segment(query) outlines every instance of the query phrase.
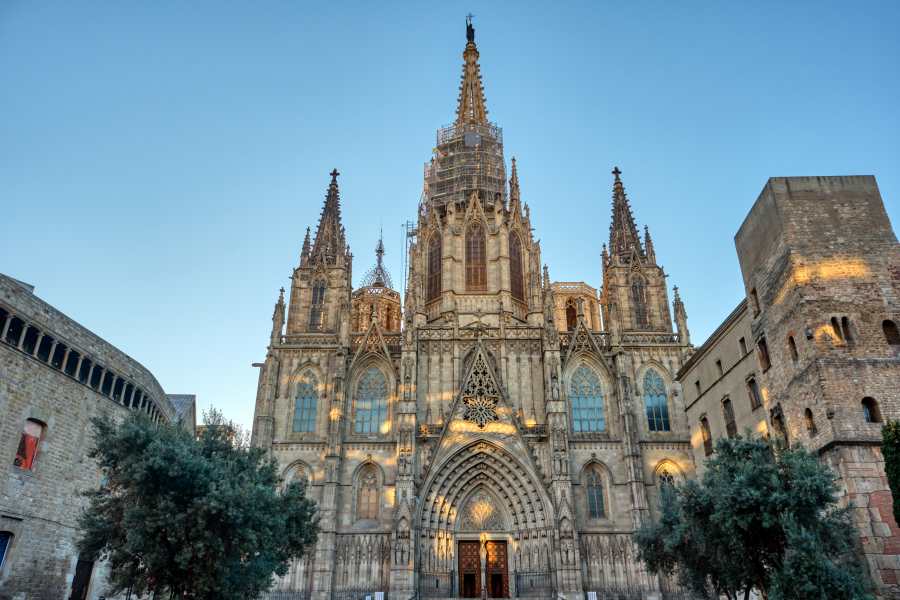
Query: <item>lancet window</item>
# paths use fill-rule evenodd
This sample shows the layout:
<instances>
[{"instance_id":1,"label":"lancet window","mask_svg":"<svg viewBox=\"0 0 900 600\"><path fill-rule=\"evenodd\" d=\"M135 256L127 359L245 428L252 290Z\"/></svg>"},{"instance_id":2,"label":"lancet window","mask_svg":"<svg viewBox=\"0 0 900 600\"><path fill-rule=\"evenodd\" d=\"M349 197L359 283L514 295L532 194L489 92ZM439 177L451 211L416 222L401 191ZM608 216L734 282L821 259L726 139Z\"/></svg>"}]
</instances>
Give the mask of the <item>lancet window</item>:
<instances>
[{"instance_id":1,"label":"lancet window","mask_svg":"<svg viewBox=\"0 0 900 600\"><path fill-rule=\"evenodd\" d=\"M584 365L580 365L575 370L570 379L569 398L571 403L573 432L601 432L606 430L605 423L604 400L600 380L595 371Z\"/></svg>"}]
</instances>

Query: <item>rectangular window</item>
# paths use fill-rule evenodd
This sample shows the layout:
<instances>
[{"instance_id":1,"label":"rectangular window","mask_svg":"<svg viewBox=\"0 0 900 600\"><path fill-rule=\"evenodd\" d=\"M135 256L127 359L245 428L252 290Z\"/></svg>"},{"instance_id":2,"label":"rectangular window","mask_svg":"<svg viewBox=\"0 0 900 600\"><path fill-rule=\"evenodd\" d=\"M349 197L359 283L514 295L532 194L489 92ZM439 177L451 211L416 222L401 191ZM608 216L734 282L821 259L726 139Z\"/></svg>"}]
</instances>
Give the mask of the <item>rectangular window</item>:
<instances>
[{"instance_id":1,"label":"rectangular window","mask_svg":"<svg viewBox=\"0 0 900 600\"><path fill-rule=\"evenodd\" d=\"M23 331L26 325L22 320L17 317L13 317L9 325L5 339L7 343L13 346L17 346Z\"/></svg>"},{"instance_id":2,"label":"rectangular window","mask_svg":"<svg viewBox=\"0 0 900 600\"><path fill-rule=\"evenodd\" d=\"M752 306L753 316L755 317L760 314L760 306L757 291L754 287L750 292Z\"/></svg>"},{"instance_id":3,"label":"rectangular window","mask_svg":"<svg viewBox=\"0 0 900 600\"><path fill-rule=\"evenodd\" d=\"M32 326L29 326L25 334L25 337L23 341L22 347L25 352L29 354L33 354L36 347L39 335L39 331Z\"/></svg>"},{"instance_id":4,"label":"rectangular window","mask_svg":"<svg viewBox=\"0 0 900 600\"><path fill-rule=\"evenodd\" d=\"M757 409L762 405L760 391L755 377L750 377L747 381L748 394L750 399L751 409Z\"/></svg>"},{"instance_id":5,"label":"rectangular window","mask_svg":"<svg viewBox=\"0 0 900 600\"><path fill-rule=\"evenodd\" d=\"M110 371L106 371L104 375L103 382L101 389L101 394L108 396L111 394L113 382L116 376Z\"/></svg>"},{"instance_id":6,"label":"rectangular window","mask_svg":"<svg viewBox=\"0 0 900 600\"><path fill-rule=\"evenodd\" d=\"M63 362L67 348L66 344L58 343L53 353L52 359L50 361L50 365L58 369L62 367Z\"/></svg>"},{"instance_id":7,"label":"rectangular window","mask_svg":"<svg viewBox=\"0 0 900 600\"><path fill-rule=\"evenodd\" d=\"M2 531L0 534L0 567L2 567L5 561L6 556L13 537L11 533L7 531Z\"/></svg>"},{"instance_id":8,"label":"rectangular window","mask_svg":"<svg viewBox=\"0 0 900 600\"><path fill-rule=\"evenodd\" d=\"M88 383L88 379L90 374L90 370L92 365L92 361L87 358L83 358L81 366L78 375L78 379L81 383L86 384Z\"/></svg>"},{"instance_id":9,"label":"rectangular window","mask_svg":"<svg viewBox=\"0 0 900 600\"><path fill-rule=\"evenodd\" d=\"M739 341L740 352L742 357L747 354L747 347L745 338L741 337Z\"/></svg>"},{"instance_id":10,"label":"rectangular window","mask_svg":"<svg viewBox=\"0 0 900 600\"><path fill-rule=\"evenodd\" d=\"M759 360L761 368L763 372L767 371L771 366L770 358L766 340L763 335L757 342Z\"/></svg>"},{"instance_id":11,"label":"rectangular window","mask_svg":"<svg viewBox=\"0 0 900 600\"><path fill-rule=\"evenodd\" d=\"M99 390L103 373L104 372L102 366L98 364L96 364L90 380L90 387L96 390Z\"/></svg>"},{"instance_id":12,"label":"rectangular window","mask_svg":"<svg viewBox=\"0 0 900 600\"><path fill-rule=\"evenodd\" d=\"M46 335L42 338L37 353L37 358L44 362L48 362L50 358L50 353L54 343L54 338L50 336Z\"/></svg>"},{"instance_id":13,"label":"rectangular window","mask_svg":"<svg viewBox=\"0 0 900 600\"><path fill-rule=\"evenodd\" d=\"M15 466L25 470L32 470L37 453L39 444L42 437L44 428L43 424L38 421L29 418L25 423L21 436L14 463Z\"/></svg>"},{"instance_id":14,"label":"rectangular window","mask_svg":"<svg viewBox=\"0 0 900 600\"><path fill-rule=\"evenodd\" d=\"M701 385L700 380L696 380L698 381L695 381L695 386L698 397L701 393Z\"/></svg>"},{"instance_id":15,"label":"rectangular window","mask_svg":"<svg viewBox=\"0 0 900 600\"><path fill-rule=\"evenodd\" d=\"M737 427L733 410L732 404L729 398L725 397L722 402L723 414L726 426L726 431L729 438L735 438L737 435Z\"/></svg>"},{"instance_id":16,"label":"rectangular window","mask_svg":"<svg viewBox=\"0 0 900 600\"><path fill-rule=\"evenodd\" d=\"M0 331L1 333L6 323L6 321L9 315L8 311L2 308L0 308Z\"/></svg>"},{"instance_id":17,"label":"rectangular window","mask_svg":"<svg viewBox=\"0 0 900 600\"><path fill-rule=\"evenodd\" d=\"M76 351L71 350L65 364L65 373L70 376L75 377L79 359L81 354Z\"/></svg>"},{"instance_id":18,"label":"rectangular window","mask_svg":"<svg viewBox=\"0 0 900 600\"><path fill-rule=\"evenodd\" d=\"M720 377L724 374L722 362L721 360L716 360L715 363L717 368L718 374Z\"/></svg>"},{"instance_id":19,"label":"rectangular window","mask_svg":"<svg viewBox=\"0 0 900 600\"><path fill-rule=\"evenodd\" d=\"M112 392L112 396L114 400L121 402L121 399L124 386L124 382L121 378L117 378Z\"/></svg>"}]
</instances>

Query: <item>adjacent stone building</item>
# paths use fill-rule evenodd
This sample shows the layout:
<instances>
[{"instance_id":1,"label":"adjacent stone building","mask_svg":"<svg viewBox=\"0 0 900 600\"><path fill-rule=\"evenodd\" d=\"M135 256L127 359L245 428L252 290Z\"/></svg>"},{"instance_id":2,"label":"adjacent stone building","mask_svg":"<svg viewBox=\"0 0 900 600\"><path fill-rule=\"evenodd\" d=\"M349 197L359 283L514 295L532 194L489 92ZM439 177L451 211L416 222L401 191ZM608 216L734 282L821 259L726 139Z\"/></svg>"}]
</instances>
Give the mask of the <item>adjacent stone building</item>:
<instances>
[{"instance_id":1,"label":"adjacent stone building","mask_svg":"<svg viewBox=\"0 0 900 600\"><path fill-rule=\"evenodd\" d=\"M750 431L778 437L790 445L800 444L817 452L839 477L843 502L851 507L874 584L883 597L900 597L900 534L891 512L892 497L886 480L880 447L882 420L900 418L900 248L886 213L874 176L773 178L768 181L736 235L735 241L747 297L681 370L677 377L683 384L696 461L699 470L714 438Z\"/></svg>"},{"instance_id":2,"label":"adjacent stone building","mask_svg":"<svg viewBox=\"0 0 900 600\"><path fill-rule=\"evenodd\" d=\"M151 373L138 362L37 297L31 286L0 274L0 454L7 470L0 493L0 600L83 600L109 596L106 591L104 566L78 555L76 541L78 537L77 520L86 503L80 492L100 485L100 472L87 453L92 444L90 418L103 415L122 417L130 411L142 411L159 421L174 421L174 408ZM192 416L193 407L184 408Z\"/></svg>"},{"instance_id":3,"label":"adjacent stone building","mask_svg":"<svg viewBox=\"0 0 900 600\"><path fill-rule=\"evenodd\" d=\"M552 283L513 160L507 173L501 128L488 120L473 29L469 22L455 122L438 130L433 156L425 166L423 194L411 240L401 325L399 299L383 269L380 243L374 269L355 292L352 283L352 257L342 222L337 169L333 171L314 239L308 233L292 276L288 302L282 293L276 304L265 362L261 363L251 443L270 451L288 480L305 480L322 516L317 548L294 566L276 588L319 600L358 597L361 593L390 592L390 598L512 596L583 598L586 591L633 593L635 597L657 598L672 591L673 585L647 573L636 558L630 534L658 508L659 487L693 474L693 458L681 390L675 378L690 348L686 312L676 291L670 311L665 271L658 264L649 231L639 235L618 169L613 170L609 246L596 249L603 275L599 290L584 282Z\"/></svg>"}]
</instances>

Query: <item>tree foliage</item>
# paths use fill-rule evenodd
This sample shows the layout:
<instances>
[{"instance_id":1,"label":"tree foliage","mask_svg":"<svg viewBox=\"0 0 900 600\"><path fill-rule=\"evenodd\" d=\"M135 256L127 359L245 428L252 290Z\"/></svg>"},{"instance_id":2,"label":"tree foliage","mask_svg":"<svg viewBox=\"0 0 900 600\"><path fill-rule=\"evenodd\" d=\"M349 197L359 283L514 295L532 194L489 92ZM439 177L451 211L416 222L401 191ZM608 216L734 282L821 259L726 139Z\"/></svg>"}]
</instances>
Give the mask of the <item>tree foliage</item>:
<instances>
[{"instance_id":1,"label":"tree foliage","mask_svg":"<svg viewBox=\"0 0 900 600\"><path fill-rule=\"evenodd\" d=\"M854 532L846 510L837 508L835 495L837 490L833 473L807 450L775 448L763 439L720 439L701 481L689 481L676 488L667 485L662 492L660 520L646 524L634 534L641 558L652 572L678 576L684 586L703 597L748 598L753 588L770 600L860 600L869 598L862 582L866 581L859 563Z\"/></svg>"},{"instance_id":2,"label":"tree foliage","mask_svg":"<svg viewBox=\"0 0 900 600\"><path fill-rule=\"evenodd\" d=\"M882 448L885 465L885 469L889 485L892 492L893 500L893 512L895 521L900 524L900 421L889 420L882 429L883 443Z\"/></svg>"},{"instance_id":3,"label":"tree foliage","mask_svg":"<svg viewBox=\"0 0 900 600\"><path fill-rule=\"evenodd\" d=\"M131 589L138 595L155 591L179 598L230 600L254 598L271 586L274 574L285 575L291 558L299 557L315 543L318 529L315 503L305 497L303 484L291 483L280 493L281 482L274 461L266 459L264 451L235 444L235 427L214 411L205 417L206 427L198 439L177 425L157 424L137 412L119 424L104 418L93 419L95 446L90 453L102 470L104 482L100 488L86 493L91 503L79 522L84 532L78 546L81 552L109 560L114 592Z\"/></svg>"}]
</instances>

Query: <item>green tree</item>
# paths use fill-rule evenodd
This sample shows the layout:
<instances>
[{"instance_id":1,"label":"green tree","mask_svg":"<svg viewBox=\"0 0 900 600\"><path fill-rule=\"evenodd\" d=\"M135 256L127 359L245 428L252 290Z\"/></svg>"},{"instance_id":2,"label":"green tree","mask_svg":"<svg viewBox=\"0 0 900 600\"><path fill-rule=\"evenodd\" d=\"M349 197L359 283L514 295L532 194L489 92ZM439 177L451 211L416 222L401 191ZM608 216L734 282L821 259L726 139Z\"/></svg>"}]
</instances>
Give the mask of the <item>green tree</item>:
<instances>
[{"instance_id":1,"label":"green tree","mask_svg":"<svg viewBox=\"0 0 900 600\"><path fill-rule=\"evenodd\" d=\"M677 488L665 487L662 494L660 520L643 525L634 535L640 557L652 572L678 577L683 585L704 598L748 599L754 589L770 600L861 600L870 598L864 587L865 577L860 566L854 532L846 510L838 508L835 496L837 489L832 471L804 449L775 448L763 439L720 439L701 481L689 481Z\"/></svg>"},{"instance_id":2,"label":"green tree","mask_svg":"<svg viewBox=\"0 0 900 600\"><path fill-rule=\"evenodd\" d=\"M895 521L900 524L900 421L889 420L882 429L883 441L882 450L885 463L885 469L889 485L892 492L893 500L893 512Z\"/></svg>"},{"instance_id":3,"label":"green tree","mask_svg":"<svg viewBox=\"0 0 900 600\"><path fill-rule=\"evenodd\" d=\"M285 575L291 558L302 556L316 541L318 527L315 503L307 498L302 484L292 483L280 492L281 481L274 461L266 459L264 451L240 443L235 427L215 411L205 415L206 427L198 439L176 425L156 424L137 412L119 424L107 419L93 419L95 446L90 453L102 470L104 482L100 488L86 493L91 503L79 522L84 531L78 546L82 553L108 559L115 593L131 588L137 594L154 592L177 598L231 600L255 598L272 585L274 575Z\"/></svg>"}]
</instances>

